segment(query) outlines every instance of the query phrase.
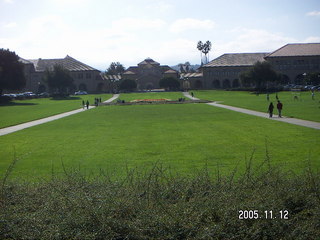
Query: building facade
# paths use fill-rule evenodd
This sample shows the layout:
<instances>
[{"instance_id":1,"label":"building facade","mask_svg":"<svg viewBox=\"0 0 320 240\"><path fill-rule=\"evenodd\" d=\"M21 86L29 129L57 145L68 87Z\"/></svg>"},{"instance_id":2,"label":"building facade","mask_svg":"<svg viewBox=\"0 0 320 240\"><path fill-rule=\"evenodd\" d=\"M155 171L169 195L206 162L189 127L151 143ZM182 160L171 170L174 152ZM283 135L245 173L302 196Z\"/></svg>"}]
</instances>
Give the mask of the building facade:
<instances>
[{"instance_id":1,"label":"building facade","mask_svg":"<svg viewBox=\"0 0 320 240\"><path fill-rule=\"evenodd\" d=\"M70 92L81 90L87 91L92 93L95 92L101 92L106 91L106 83L102 77L100 71L89 66L67 55L65 58L59 59L36 59L26 60L21 58L20 61L24 63L24 68L26 80L26 85L25 90L30 91L37 93L45 92L49 91L48 86L44 78L46 70L53 71L55 65L59 65L68 70L70 74L74 81L73 83L74 85L73 89L70 89Z\"/></svg>"},{"instance_id":2,"label":"building facade","mask_svg":"<svg viewBox=\"0 0 320 240\"><path fill-rule=\"evenodd\" d=\"M167 65L161 65L157 62L150 58L147 58L136 66L132 66L127 69L122 75L122 79L130 79L136 81L137 84L137 88L141 90L144 89L154 89L159 88L159 81L163 78L172 77L178 80L179 76L178 72L174 70Z\"/></svg>"},{"instance_id":3,"label":"building facade","mask_svg":"<svg viewBox=\"0 0 320 240\"><path fill-rule=\"evenodd\" d=\"M26 60L21 58L20 61L24 63L24 69L27 82L25 90L32 91L36 93L48 91L48 86L44 80L45 70L52 71L54 66L57 64L62 66L68 70L74 80L74 89L70 92L80 90L85 90L89 92L107 92L116 91L117 87L122 79L130 79L136 81L138 90L159 88L159 82L162 78L171 77L180 80L182 89L213 89L222 88L224 89L242 87L240 79L240 74L245 71L249 70L256 62L268 61L278 73L282 76L281 80L283 84L293 83L301 85L307 73L320 73L320 43L307 43L303 44L288 44L278 49L271 53L234 53L224 54L204 65L195 73L180 73L167 65L162 65L150 58L146 59L134 66L129 67L122 75L103 75L100 71L89 66L69 56L61 59L44 59Z\"/></svg>"},{"instance_id":4,"label":"building facade","mask_svg":"<svg viewBox=\"0 0 320 240\"><path fill-rule=\"evenodd\" d=\"M306 43L304 44L288 44L278 49L271 53L242 53L224 54L201 67L200 71L201 71L203 75L202 82L203 88L209 89L214 88L234 88L241 87L240 74L245 71L249 70L256 62L268 61L272 65L273 69L281 75L281 80L282 84L294 83L295 84L302 84L305 76L309 73L320 73L320 43Z\"/></svg>"},{"instance_id":5,"label":"building facade","mask_svg":"<svg viewBox=\"0 0 320 240\"><path fill-rule=\"evenodd\" d=\"M320 43L308 43L304 44L288 44L284 46L269 54L265 57L266 61L270 62L273 67L278 73L282 74L282 82L287 83L302 84L306 74L320 72Z\"/></svg>"},{"instance_id":6,"label":"building facade","mask_svg":"<svg viewBox=\"0 0 320 240\"><path fill-rule=\"evenodd\" d=\"M241 73L250 69L256 62L261 61L259 62L265 61L264 57L267 56L267 53L235 53L233 54L224 54L205 65L201 68L203 75L203 87L208 89L213 88L224 88L222 89L231 88L236 88L241 86L240 75Z\"/></svg>"}]
</instances>

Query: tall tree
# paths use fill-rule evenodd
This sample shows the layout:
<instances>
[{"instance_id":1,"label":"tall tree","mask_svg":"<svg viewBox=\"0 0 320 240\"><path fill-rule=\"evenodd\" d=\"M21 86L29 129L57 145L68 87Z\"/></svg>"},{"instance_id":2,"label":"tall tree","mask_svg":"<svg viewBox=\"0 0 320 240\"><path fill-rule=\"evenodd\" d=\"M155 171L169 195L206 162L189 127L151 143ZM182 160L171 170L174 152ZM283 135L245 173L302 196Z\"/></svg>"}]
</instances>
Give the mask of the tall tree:
<instances>
[{"instance_id":1,"label":"tall tree","mask_svg":"<svg viewBox=\"0 0 320 240\"><path fill-rule=\"evenodd\" d=\"M106 74L111 75L115 75L122 74L125 70L124 66L120 63L118 62L112 62L108 68L107 67Z\"/></svg>"},{"instance_id":2,"label":"tall tree","mask_svg":"<svg viewBox=\"0 0 320 240\"><path fill-rule=\"evenodd\" d=\"M240 79L242 86L247 87L251 87L252 83L253 85L252 75L251 77L251 72L249 71L243 71L245 72L241 72L240 75Z\"/></svg>"},{"instance_id":3,"label":"tall tree","mask_svg":"<svg viewBox=\"0 0 320 240\"><path fill-rule=\"evenodd\" d=\"M240 75L240 78L243 84L248 86L249 85L253 84L257 89L258 90L262 90L266 88L268 82L274 82L278 80L278 75L272 68L271 64L265 61L263 62L259 62L255 63L253 67L249 70L245 72Z\"/></svg>"},{"instance_id":4,"label":"tall tree","mask_svg":"<svg viewBox=\"0 0 320 240\"><path fill-rule=\"evenodd\" d=\"M180 72L181 73L185 73L184 64L180 63L181 64L178 64Z\"/></svg>"},{"instance_id":5,"label":"tall tree","mask_svg":"<svg viewBox=\"0 0 320 240\"><path fill-rule=\"evenodd\" d=\"M167 90L179 90L180 86L180 82L176 79L172 77L166 77L168 78L163 78L159 81L159 85L161 88L165 88Z\"/></svg>"},{"instance_id":6,"label":"tall tree","mask_svg":"<svg viewBox=\"0 0 320 240\"><path fill-rule=\"evenodd\" d=\"M197 44L197 48L200 52L201 58L201 67L204 64L205 64L209 62L209 57L207 56L210 50L211 50L211 46L212 46L211 42L209 40L204 43L201 42L203 41L199 41ZM203 64L202 53L205 54L205 63L204 62Z\"/></svg>"},{"instance_id":7,"label":"tall tree","mask_svg":"<svg viewBox=\"0 0 320 240\"><path fill-rule=\"evenodd\" d=\"M319 85L320 83L320 72L314 72L312 73L308 73L306 76L306 80L308 84L317 85Z\"/></svg>"},{"instance_id":8,"label":"tall tree","mask_svg":"<svg viewBox=\"0 0 320 240\"><path fill-rule=\"evenodd\" d=\"M136 81L129 79L124 79L120 82L119 89L122 90L128 91L130 92L137 88L137 84Z\"/></svg>"},{"instance_id":9,"label":"tall tree","mask_svg":"<svg viewBox=\"0 0 320 240\"><path fill-rule=\"evenodd\" d=\"M197 45L197 49L200 51L201 65L202 66L203 65L202 58L202 53L204 46L202 42L203 41L198 41Z\"/></svg>"},{"instance_id":10,"label":"tall tree","mask_svg":"<svg viewBox=\"0 0 320 240\"><path fill-rule=\"evenodd\" d=\"M0 95L2 94L3 90L7 89L8 90L19 90L23 88L25 86L26 82L23 69L23 63L19 62L19 57L13 52L9 51L9 49L6 50L1 48L0 51Z\"/></svg>"},{"instance_id":11,"label":"tall tree","mask_svg":"<svg viewBox=\"0 0 320 240\"><path fill-rule=\"evenodd\" d=\"M190 66L191 66L190 62L185 62L184 66L185 64L185 70L187 73L190 72Z\"/></svg>"},{"instance_id":12,"label":"tall tree","mask_svg":"<svg viewBox=\"0 0 320 240\"><path fill-rule=\"evenodd\" d=\"M48 84L50 91L50 92L55 93L61 95L68 95L73 87L74 87L73 83L73 79L70 74L68 70L64 68L60 65L55 65L53 71L46 70L45 74L44 79Z\"/></svg>"},{"instance_id":13,"label":"tall tree","mask_svg":"<svg viewBox=\"0 0 320 240\"><path fill-rule=\"evenodd\" d=\"M211 49L212 44L210 43L212 42L208 41L203 45L203 49L202 51L205 55L205 60L206 60L205 64L209 62L209 56L207 56L209 52Z\"/></svg>"}]
</instances>

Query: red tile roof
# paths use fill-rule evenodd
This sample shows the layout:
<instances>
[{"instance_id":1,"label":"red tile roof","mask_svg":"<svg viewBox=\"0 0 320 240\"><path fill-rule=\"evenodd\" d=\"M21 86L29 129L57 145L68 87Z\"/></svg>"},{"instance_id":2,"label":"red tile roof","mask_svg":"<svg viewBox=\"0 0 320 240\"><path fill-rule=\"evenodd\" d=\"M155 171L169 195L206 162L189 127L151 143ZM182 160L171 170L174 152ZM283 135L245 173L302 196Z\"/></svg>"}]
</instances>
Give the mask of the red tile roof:
<instances>
[{"instance_id":1,"label":"red tile roof","mask_svg":"<svg viewBox=\"0 0 320 240\"><path fill-rule=\"evenodd\" d=\"M87 65L67 55L65 58L59 59L44 59L38 58L40 59L27 60L32 63L33 63L34 66L36 71L42 72L46 70L47 69L51 71L55 65L60 65L69 70L70 71L98 71L98 70Z\"/></svg>"},{"instance_id":2,"label":"red tile roof","mask_svg":"<svg viewBox=\"0 0 320 240\"><path fill-rule=\"evenodd\" d=\"M278 57L297 56L320 56L320 43L307 43L303 44L288 44L280 48L266 56L266 58L271 57Z\"/></svg>"},{"instance_id":3,"label":"red tile roof","mask_svg":"<svg viewBox=\"0 0 320 240\"><path fill-rule=\"evenodd\" d=\"M231 54L224 54L208 63L203 66L204 68L209 67L214 67L235 66L251 66L255 64L256 62L260 61L260 62L264 61L264 57L268 54L266 53L233 53Z\"/></svg>"}]
</instances>

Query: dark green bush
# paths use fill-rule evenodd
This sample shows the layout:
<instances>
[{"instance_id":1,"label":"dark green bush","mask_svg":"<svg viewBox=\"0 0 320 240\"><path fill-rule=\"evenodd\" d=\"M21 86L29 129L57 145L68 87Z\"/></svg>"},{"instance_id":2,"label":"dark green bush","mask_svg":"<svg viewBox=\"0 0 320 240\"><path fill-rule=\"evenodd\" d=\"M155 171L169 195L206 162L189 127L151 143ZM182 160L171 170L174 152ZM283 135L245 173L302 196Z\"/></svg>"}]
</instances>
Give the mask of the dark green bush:
<instances>
[{"instance_id":1,"label":"dark green bush","mask_svg":"<svg viewBox=\"0 0 320 240\"><path fill-rule=\"evenodd\" d=\"M180 176L171 173L158 164L149 172L129 170L125 179L112 179L102 174L94 179L84 176L79 172L75 171L68 172L64 178L53 176L51 180L46 180L36 183L29 183L15 180L10 182L5 177L2 182L0 204L0 239L317 239L320 235L320 175L309 170L299 176L282 171L277 168L267 167L263 170L256 169L252 170L249 162L246 172L236 177L232 175L224 177L217 174L213 175L206 169L192 176ZM239 219L239 210L246 210L273 211L274 215L281 210L289 211L288 219Z\"/></svg>"}]
</instances>

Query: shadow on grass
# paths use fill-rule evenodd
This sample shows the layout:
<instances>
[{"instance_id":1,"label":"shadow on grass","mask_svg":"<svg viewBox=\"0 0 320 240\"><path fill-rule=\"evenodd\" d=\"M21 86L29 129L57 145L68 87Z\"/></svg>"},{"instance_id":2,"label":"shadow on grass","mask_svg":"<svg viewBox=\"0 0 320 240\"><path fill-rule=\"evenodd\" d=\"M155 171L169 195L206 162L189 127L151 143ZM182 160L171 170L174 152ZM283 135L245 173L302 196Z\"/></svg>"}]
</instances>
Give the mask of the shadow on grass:
<instances>
[{"instance_id":1,"label":"shadow on grass","mask_svg":"<svg viewBox=\"0 0 320 240\"><path fill-rule=\"evenodd\" d=\"M0 103L0 107L3 106L27 106L34 105L38 105L38 103L31 103L15 102L9 102L5 103Z\"/></svg>"},{"instance_id":2,"label":"shadow on grass","mask_svg":"<svg viewBox=\"0 0 320 240\"><path fill-rule=\"evenodd\" d=\"M70 96L68 97L53 97L49 100L81 100L81 98L79 97L74 96Z\"/></svg>"}]
</instances>

